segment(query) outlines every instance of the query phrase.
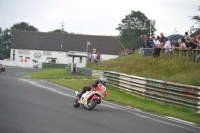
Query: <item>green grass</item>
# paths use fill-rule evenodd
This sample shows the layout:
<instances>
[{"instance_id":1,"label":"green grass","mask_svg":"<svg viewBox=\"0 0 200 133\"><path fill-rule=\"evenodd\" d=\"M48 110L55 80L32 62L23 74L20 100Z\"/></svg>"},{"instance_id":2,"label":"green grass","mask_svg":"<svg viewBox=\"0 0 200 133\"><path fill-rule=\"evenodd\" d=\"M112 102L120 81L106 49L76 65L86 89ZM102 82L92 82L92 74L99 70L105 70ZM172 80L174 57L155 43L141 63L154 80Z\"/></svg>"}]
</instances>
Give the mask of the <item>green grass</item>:
<instances>
[{"instance_id":1,"label":"green grass","mask_svg":"<svg viewBox=\"0 0 200 133\"><path fill-rule=\"evenodd\" d=\"M142 59L141 54L134 54L126 56L125 56L101 63L101 65L104 65L104 70L112 71L129 74L129 75L133 75L142 77L147 78L162 80L168 82L172 82L191 85L200 86L200 63L196 63L191 61L186 61L188 60L184 58L180 59L165 58L157 57L159 58L147 57L143 58ZM91 69L94 68L94 69L98 66L91 64L87 67ZM99 70L102 67L100 66Z\"/></svg>"},{"instance_id":2,"label":"green grass","mask_svg":"<svg viewBox=\"0 0 200 133\"><path fill-rule=\"evenodd\" d=\"M134 108L138 108L146 111L158 114L161 114L174 117L179 118L183 120L190 121L195 123L200 124L200 114L195 113L185 109L169 105L164 105L155 103L155 102L140 98L115 89L109 86L107 88L108 95L106 99L104 100L109 101L118 104L128 106L130 106ZM65 87L70 88L74 90L82 90L83 87L92 83L95 80L84 80L79 79L75 80L49 80L50 82L58 84Z\"/></svg>"},{"instance_id":3,"label":"green grass","mask_svg":"<svg viewBox=\"0 0 200 133\"><path fill-rule=\"evenodd\" d=\"M71 76L66 74L66 69L43 69L42 71L38 72L33 72L22 74L22 76L30 76L35 79L73 79L71 78L80 79L90 79L93 77L87 76Z\"/></svg>"},{"instance_id":4,"label":"green grass","mask_svg":"<svg viewBox=\"0 0 200 133\"><path fill-rule=\"evenodd\" d=\"M94 65L93 63L89 63L89 65L88 63L86 67L87 69L98 70L106 70L107 69L106 66L102 65Z\"/></svg>"},{"instance_id":5,"label":"green grass","mask_svg":"<svg viewBox=\"0 0 200 133\"><path fill-rule=\"evenodd\" d=\"M123 56L119 58L114 59L113 59L106 61L102 61L104 62L99 63L99 65L94 65L96 64L92 63L87 64L86 68L88 69L99 70L110 70L108 69L114 65L119 65L118 61L119 63L119 60L117 59L123 59L123 61L126 61L132 59L130 60L134 59L142 57L141 56L141 54L133 54L135 55Z\"/></svg>"}]
</instances>

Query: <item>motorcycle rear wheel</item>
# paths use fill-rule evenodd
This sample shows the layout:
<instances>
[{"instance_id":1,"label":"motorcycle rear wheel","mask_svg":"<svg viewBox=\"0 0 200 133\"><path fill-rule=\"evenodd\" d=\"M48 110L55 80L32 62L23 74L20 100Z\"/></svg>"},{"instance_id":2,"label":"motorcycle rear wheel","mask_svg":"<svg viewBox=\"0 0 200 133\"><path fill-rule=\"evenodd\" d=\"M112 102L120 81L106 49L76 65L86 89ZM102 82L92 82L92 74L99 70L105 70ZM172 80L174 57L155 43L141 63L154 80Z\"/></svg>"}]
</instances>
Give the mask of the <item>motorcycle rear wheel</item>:
<instances>
[{"instance_id":1,"label":"motorcycle rear wheel","mask_svg":"<svg viewBox=\"0 0 200 133\"><path fill-rule=\"evenodd\" d=\"M95 99L91 101L87 104L91 104L89 103L92 102L91 105L88 105L87 110L91 110L99 103L99 99Z\"/></svg>"},{"instance_id":2,"label":"motorcycle rear wheel","mask_svg":"<svg viewBox=\"0 0 200 133\"><path fill-rule=\"evenodd\" d=\"M76 98L73 103L73 106L77 108L81 105L78 103L78 99Z\"/></svg>"}]
</instances>

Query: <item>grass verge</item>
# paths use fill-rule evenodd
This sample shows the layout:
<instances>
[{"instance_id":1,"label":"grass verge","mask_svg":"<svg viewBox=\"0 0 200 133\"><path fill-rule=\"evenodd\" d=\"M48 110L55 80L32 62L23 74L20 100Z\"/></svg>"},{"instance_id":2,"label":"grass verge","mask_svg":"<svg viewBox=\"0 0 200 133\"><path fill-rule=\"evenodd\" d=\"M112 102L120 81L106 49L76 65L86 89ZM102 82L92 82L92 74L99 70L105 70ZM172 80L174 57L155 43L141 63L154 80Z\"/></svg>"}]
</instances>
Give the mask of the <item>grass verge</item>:
<instances>
[{"instance_id":1,"label":"grass verge","mask_svg":"<svg viewBox=\"0 0 200 133\"><path fill-rule=\"evenodd\" d=\"M164 105L155 103L155 102L144 99L142 99L133 95L128 94L119 90L117 90L109 86L107 87L108 97L104 100L109 101L117 104L121 104L126 106L130 106L134 108L142 109L142 110L154 113L161 114L178 118L184 120L200 124L200 114L195 113L183 108L176 107L171 105ZM89 79L91 80L83 80L79 79L73 80L74 79L70 80L49 80L47 81L66 87L75 90L82 90L82 89L85 85L89 85L90 83L94 81L95 80Z\"/></svg>"},{"instance_id":2,"label":"grass verge","mask_svg":"<svg viewBox=\"0 0 200 133\"><path fill-rule=\"evenodd\" d=\"M66 69L44 69L43 71L37 72L33 72L22 74L20 75L23 76L30 76L35 79L90 79L93 77L89 76L75 76L67 75L66 73Z\"/></svg>"},{"instance_id":3,"label":"grass verge","mask_svg":"<svg viewBox=\"0 0 200 133\"><path fill-rule=\"evenodd\" d=\"M180 58L168 58L156 57L158 58L151 57L147 57L143 58L142 59L141 54L131 54L133 55L124 56L101 63L100 65L88 64L86 68L94 69L98 68L99 69L103 69L105 70L118 72L142 77L147 78L162 80L167 82L171 82L185 84L191 85L198 86L200 85L200 74L199 76L200 70L200 63L196 63L192 61L187 61L187 59L183 57L184 58L178 59Z\"/></svg>"}]
</instances>

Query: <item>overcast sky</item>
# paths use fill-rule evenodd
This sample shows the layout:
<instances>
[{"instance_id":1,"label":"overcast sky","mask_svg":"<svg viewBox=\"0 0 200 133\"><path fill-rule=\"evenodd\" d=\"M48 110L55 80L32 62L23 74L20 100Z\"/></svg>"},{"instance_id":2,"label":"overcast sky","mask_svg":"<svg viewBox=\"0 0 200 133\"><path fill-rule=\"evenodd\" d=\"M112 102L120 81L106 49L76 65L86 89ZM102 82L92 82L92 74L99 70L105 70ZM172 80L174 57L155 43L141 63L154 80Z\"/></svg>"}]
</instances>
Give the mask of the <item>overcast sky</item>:
<instances>
[{"instance_id":1,"label":"overcast sky","mask_svg":"<svg viewBox=\"0 0 200 133\"><path fill-rule=\"evenodd\" d=\"M184 34L185 31L189 30L192 25L198 28L198 25L195 25L195 21L191 20L189 16L196 15L200 15L200 11L197 11L199 5L200 7L200 0L0 0L0 26L2 29L9 28L14 24L18 22L26 22L38 28L40 32L48 32L57 29L61 29L61 22L65 22L65 31L70 32L93 35L119 35L119 33L116 29L121 21L126 15L130 14L132 10L140 11L146 15L150 19L156 19L156 23L157 35L163 32L167 36L171 34L174 30L176 28L179 34Z\"/></svg>"}]
</instances>

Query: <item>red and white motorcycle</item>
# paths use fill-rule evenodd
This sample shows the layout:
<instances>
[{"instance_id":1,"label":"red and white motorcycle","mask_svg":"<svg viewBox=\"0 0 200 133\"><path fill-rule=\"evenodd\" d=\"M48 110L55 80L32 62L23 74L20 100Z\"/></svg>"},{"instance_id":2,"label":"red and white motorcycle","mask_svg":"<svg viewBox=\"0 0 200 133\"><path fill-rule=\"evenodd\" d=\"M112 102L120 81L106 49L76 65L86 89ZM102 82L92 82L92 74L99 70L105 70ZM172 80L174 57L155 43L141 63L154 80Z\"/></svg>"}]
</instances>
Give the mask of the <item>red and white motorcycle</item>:
<instances>
[{"instance_id":1,"label":"red and white motorcycle","mask_svg":"<svg viewBox=\"0 0 200 133\"><path fill-rule=\"evenodd\" d=\"M87 91L83 94L82 95L80 99L79 99L78 95L79 97L80 92L76 91L75 90L76 98L74 101L73 106L77 108L81 105L81 106L86 108L87 110L91 110L98 104L100 104L102 99L106 98L107 94L106 87L104 85L100 84L99 83L95 90Z\"/></svg>"}]
</instances>

